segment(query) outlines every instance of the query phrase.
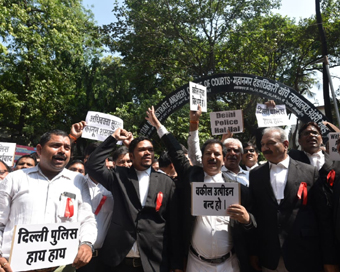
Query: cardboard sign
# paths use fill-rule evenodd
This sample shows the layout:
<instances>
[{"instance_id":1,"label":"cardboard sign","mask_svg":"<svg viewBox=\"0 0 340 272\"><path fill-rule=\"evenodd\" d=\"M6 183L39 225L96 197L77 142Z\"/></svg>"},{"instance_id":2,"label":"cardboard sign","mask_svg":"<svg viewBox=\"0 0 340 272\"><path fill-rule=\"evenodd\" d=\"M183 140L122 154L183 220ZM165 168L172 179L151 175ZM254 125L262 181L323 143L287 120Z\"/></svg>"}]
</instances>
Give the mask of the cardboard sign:
<instances>
[{"instance_id":1,"label":"cardboard sign","mask_svg":"<svg viewBox=\"0 0 340 272\"><path fill-rule=\"evenodd\" d=\"M201 106L202 112L207 112L207 88L204 86L193 82L189 82L190 98L190 110L193 111L197 111L199 105Z\"/></svg>"},{"instance_id":2,"label":"cardboard sign","mask_svg":"<svg viewBox=\"0 0 340 272\"><path fill-rule=\"evenodd\" d=\"M340 161L340 155L337 150L337 147L336 142L339 138L340 137L340 133L334 132L328 134L329 140L328 142L329 146L329 154L331 159L335 161Z\"/></svg>"},{"instance_id":3,"label":"cardboard sign","mask_svg":"<svg viewBox=\"0 0 340 272\"><path fill-rule=\"evenodd\" d=\"M285 105L277 105L273 108L267 107L266 105L262 104L257 104L256 111L256 116L258 124L258 127L267 127L280 126L284 126L289 125L289 121L286 113L286 109Z\"/></svg>"},{"instance_id":4,"label":"cardboard sign","mask_svg":"<svg viewBox=\"0 0 340 272\"><path fill-rule=\"evenodd\" d=\"M118 128L123 128L123 120L119 118L112 115L98 112L90 111L89 110L86 117L86 121L87 125L84 129L82 135L83 138L91 139L93 140L104 141L108 136L112 135L114 131Z\"/></svg>"},{"instance_id":5,"label":"cardboard sign","mask_svg":"<svg viewBox=\"0 0 340 272\"><path fill-rule=\"evenodd\" d=\"M192 193L192 204L191 202L192 215L195 216L199 215L204 216L212 215L213 216L226 216L227 214L226 210L231 204L240 204L240 184L235 182L217 183L213 183L191 182Z\"/></svg>"},{"instance_id":6,"label":"cardboard sign","mask_svg":"<svg viewBox=\"0 0 340 272\"><path fill-rule=\"evenodd\" d=\"M9 167L13 166L14 162L14 158L16 147L16 143L2 142L0 142L0 159L5 162Z\"/></svg>"},{"instance_id":7,"label":"cardboard sign","mask_svg":"<svg viewBox=\"0 0 340 272\"><path fill-rule=\"evenodd\" d=\"M79 240L78 238L80 223L57 223L53 224L21 225L15 226L9 262L13 271L26 271L44 268L54 267L73 263L78 251L79 244Z\"/></svg>"},{"instance_id":8,"label":"cardboard sign","mask_svg":"<svg viewBox=\"0 0 340 272\"><path fill-rule=\"evenodd\" d=\"M243 114L242 110L232 110L234 111L229 111L211 112L210 115L211 129L212 135L216 135L225 134L229 131L233 133L242 133L243 131Z\"/></svg>"}]
</instances>

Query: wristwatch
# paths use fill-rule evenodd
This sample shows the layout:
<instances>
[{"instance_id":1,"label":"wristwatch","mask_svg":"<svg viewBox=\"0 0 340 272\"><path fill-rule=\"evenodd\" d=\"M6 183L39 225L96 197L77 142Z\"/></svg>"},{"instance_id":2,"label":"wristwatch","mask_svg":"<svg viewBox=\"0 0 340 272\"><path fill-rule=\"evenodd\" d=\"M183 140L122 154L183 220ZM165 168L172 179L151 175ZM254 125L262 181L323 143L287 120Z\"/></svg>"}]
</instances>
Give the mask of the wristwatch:
<instances>
[{"instance_id":1,"label":"wristwatch","mask_svg":"<svg viewBox=\"0 0 340 272\"><path fill-rule=\"evenodd\" d=\"M87 241L83 241L85 242L81 242L80 245L80 246L85 244L89 246L90 246L92 253L96 252L95 251L94 247L92 243Z\"/></svg>"}]
</instances>

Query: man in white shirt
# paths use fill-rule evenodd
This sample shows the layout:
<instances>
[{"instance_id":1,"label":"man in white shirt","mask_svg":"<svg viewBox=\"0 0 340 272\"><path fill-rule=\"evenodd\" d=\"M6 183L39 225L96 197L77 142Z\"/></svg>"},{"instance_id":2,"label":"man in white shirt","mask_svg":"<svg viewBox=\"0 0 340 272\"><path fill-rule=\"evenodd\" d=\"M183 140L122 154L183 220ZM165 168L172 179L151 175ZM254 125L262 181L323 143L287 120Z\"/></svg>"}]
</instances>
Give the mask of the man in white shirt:
<instances>
[{"instance_id":1,"label":"man in white shirt","mask_svg":"<svg viewBox=\"0 0 340 272\"><path fill-rule=\"evenodd\" d=\"M250 188L252 203L252 210L257 222L257 228L254 235L252 264L255 270L260 270L259 262L262 266L262 272L281 272L322 271L322 259L319 230L315 215L314 208L316 204L314 200L313 186L318 178L318 173L315 167L291 159L287 154L289 143L284 130L280 128L275 127L264 129L261 143L261 150L268 162L250 171Z\"/></svg>"},{"instance_id":2,"label":"man in white shirt","mask_svg":"<svg viewBox=\"0 0 340 272\"><path fill-rule=\"evenodd\" d=\"M186 241L185 249L188 254L187 272L205 271L228 272L249 271L248 266L248 258L245 237L246 235L244 226L252 227L255 223L254 219L247 211L245 207L248 199L247 194L249 189L245 186L241 186L241 201L242 205L237 204L231 205L228 209L228 216L192 216L190 211L191 209L191 203L190 182L226 182L225 178L222 174L221 170L224 158L222 143L218 140L212 139L207 141L202 147L202 156L201 158L203 167L197 166L191 166L180 145L171 133L169 133L161 124L155 115L154 106L147 111L147 119L157 130L158 134L168 149L168 153L174 165L180 180L183 184L183 206L184 220L183 225Z\"/></svg>"},{"instance_id":3,"label":"man in white shirt","mask_svg":"<svg viewBox=\"0 0 340 272\"><path fill-rule=\"evenodd\" d=\"M92 212L89 193L83 176L64 168L69 161L71 153L70 137L63 131L58 130L54 130L43 134L37 147L37 152L40 157L40 163L35 167L16 171L8 175L0 184L0 245L1 253L0 264L3 270L7 272L12 271L7 261L10 251L12 238L15 225L20 224L66 223L69 222L81 222L80 232L80 244L77 255L73 264L74 268L79 268L89 262L92 257L93 244L97 236L96 223ZM66 212L68 205L63 202L65 194L68 195L67 202L73 205L73 209L69 208ZM54 271L55 267L41 271Z\"/></svg>"},{"instance_id":4,"label":"man in white shirt","mask_svg":"<svg viewBox=\"0 0 340 272\"><path fill-rule=\"evenodd\" d=\"M249 172L244 170L240 167L241 157L242 159L243 149L242 144L238 139L232 138L227 138L223 143L224 147L225 145L226 154L224 162L224 166L222 168L222 172L226 174L229 178L238 182L246 186L249 186Z\"/></svg>"},{"instance_id":5,"label":"man in white shirt","mask_svg":"<svg viewBox=\"0 0 340 272\"><path fill-rule=\"evenodd\" d=\"M97 238L93 246L94 248L93 257L90 262L86 265L77 270L77 272L88 272L99 271L97 267L99 250L102 246L104 242L111 221L113 210L114 200L111 192L107 190L104 186L99 183L90 176L87 173L85 177L88 188L90 194L93 214L95 215L97 230ZM71 127L70 134L73 140L78 139L82 135L84 127L86 126L86 122L83 121L76 123ZM95 149L95 148L99 146L99 143L92 143L86 148L85 152L84 157L88 158ZM118 157L123 160L125 160L124 157L128 150L124 145L124 152L118 151L116 161ZM87 171L87 162L83 166L85 174L85 168ZM126 162L119 162L123 165L120 166L124 166Z\"/></svg>"}]
</instances>

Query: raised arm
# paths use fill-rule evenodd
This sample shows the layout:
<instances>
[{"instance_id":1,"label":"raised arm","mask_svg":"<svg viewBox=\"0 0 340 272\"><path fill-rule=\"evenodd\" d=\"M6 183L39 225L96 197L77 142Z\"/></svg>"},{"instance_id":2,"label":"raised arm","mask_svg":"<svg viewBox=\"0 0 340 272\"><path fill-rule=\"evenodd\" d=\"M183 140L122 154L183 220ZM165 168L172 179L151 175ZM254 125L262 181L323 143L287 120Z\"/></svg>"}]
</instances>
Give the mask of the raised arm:
<instances>
[{"instance_id":1,"label":"raised arm","mask_svg":"<svg viewBox=\"0 0 340 272\"><path fill-rule=\"evenodd\" d=\"M189 128L188 147L188 153L189 157L193 164L194 165L202 166L202 154L200 148L199 138L198 134L199 120L202 113L200 104L199 106L198 104L198 110L196 111L190 111L190 123Z\"/></svg>"},{"instance_id":2,"label":"raised arm","mask_svg":"<svg viewBox=\"0 0 340 272\"><path fill-rule=\"evenodd\" d=\"M184 176L186 172L191 166L189 161L187 157L185 156L181 146L172 134L167 131L165 127L161 124L155 114L153 105L146 113L147 115L146 120L148 120L151 125L155 127L160 138L161 138L167 149L172 162L174 164L176 171L179 176Z\"/></svg>"},{"instance_id":3,"label":"raised arm","mask_svg":"<svg viewBox=\"0 0 340 272\"><path fill-rule=\"evenodd\" d=\"M132 134L123 129L119 128L110 136L94 150L89 157L86 163L86 167L88 174L92 177L98 182L102 184L106 189L110 190L110 185L114 178L114 174L113 170L106 168L105 160L116 146L117 141L128 141Z\"/></svg>"}]
</instances>

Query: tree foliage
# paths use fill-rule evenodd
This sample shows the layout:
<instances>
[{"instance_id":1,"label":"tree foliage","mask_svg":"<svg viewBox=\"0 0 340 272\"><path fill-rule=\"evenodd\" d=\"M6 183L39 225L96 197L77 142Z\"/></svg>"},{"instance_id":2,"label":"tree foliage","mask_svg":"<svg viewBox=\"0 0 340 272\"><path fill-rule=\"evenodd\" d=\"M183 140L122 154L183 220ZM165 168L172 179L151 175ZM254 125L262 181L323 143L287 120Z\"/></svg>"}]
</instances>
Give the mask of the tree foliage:
<instances>
[{"instance_id":1,"label":"tree foliage","mask_svg":"<svg viewBox=\"0 0 340 272\"><path fill-rule=\"evenodd\" d=\"M80 0L31 0L19 1L5 0L0 9L1 36L3 41L0 48L0 87L1 91L0 98L0 126L8 131L13 141L20 143L30 141L36 143L37 138L44 132L52 127L66 128L70 125L67 121L70 114L69 107L77 97L83 95L76 92L77 79L81 74L81 69L86 64L88 52L100 44L96 44L95 29L92 14L83 9Z\"/></svg>"}]
</instances>

